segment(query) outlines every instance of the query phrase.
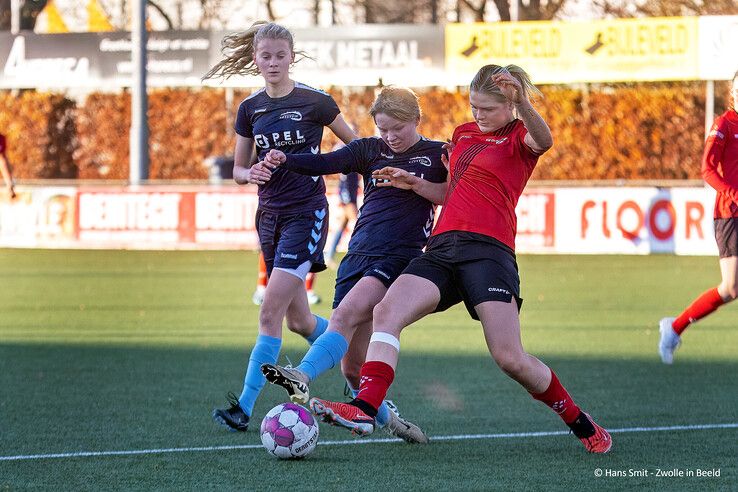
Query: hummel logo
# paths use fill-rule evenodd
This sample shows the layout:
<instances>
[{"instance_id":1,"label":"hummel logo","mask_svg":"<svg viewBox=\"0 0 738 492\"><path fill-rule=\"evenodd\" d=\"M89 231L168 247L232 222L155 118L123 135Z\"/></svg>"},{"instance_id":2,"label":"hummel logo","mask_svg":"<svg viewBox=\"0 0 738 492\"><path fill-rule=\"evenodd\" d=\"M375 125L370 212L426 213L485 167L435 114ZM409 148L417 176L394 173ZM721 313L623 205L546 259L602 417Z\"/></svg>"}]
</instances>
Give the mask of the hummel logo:
<instances>
[{"instance_id":1,"label":"hummel logo","mask_svg":"<svg viewBox=\"0 0 738 492\"><path fill-rule=\"evenodd\" d=\"M262 108L254 110L254 114L266 112L264 111L267 111L267 108Z\"/></svg>"},{"instance_id":2,"label":"hummel logo","mask_svg":"<svg viewBox=\"0 0 738 492\"><path fill-rule=\"evenodd\" d=\"M294 121L301 121L302 119L302 115L300 112L296 111L288 111L284 113L282 113L279 117L279 119L290 119Z\"/></svg>"},{"instance_id":3,"label":"hummel logo","mask_svg":"<svg viewBox=\"0 0 738 492\"><path fill-rule=\"evenodd\" d=\"M313 154L317 154L321 151L320 150L319 146L311 146L311 151Z\"/></svg>"},{"instance_id":4,"label":"hummel logo","mask_svg":"<svg viewBox=\"0 0 738 492\"><path fill-rule=\"evenodd\" d=\"M389 155L382 152L381 151L380 155L388 159L394 159L395 156L393 155Z\"/></svg>"},{"instance_id":5,"label":"hummel logo","mask_svg":"<svg viewBox=\"0 0 738 492\"><path fill-rule=\"evenodd\" d=\"M424 166L429 167L432 165L431 159L429 157L423 156L419 156L421 157L415 157L411 158L409 162L410 164L417 163L418 163Z\"/></svg>"},{"instance_id":6,"label":"hummel logo","mask_svg":"<svg viewBox=\"0 0 738 492\"><path fill-rule=\"evenodd\" d=\"M298 259L298 255L297 254L281 253L280 256L281 258L294 259Z\"/></svg>"}]
</instances>

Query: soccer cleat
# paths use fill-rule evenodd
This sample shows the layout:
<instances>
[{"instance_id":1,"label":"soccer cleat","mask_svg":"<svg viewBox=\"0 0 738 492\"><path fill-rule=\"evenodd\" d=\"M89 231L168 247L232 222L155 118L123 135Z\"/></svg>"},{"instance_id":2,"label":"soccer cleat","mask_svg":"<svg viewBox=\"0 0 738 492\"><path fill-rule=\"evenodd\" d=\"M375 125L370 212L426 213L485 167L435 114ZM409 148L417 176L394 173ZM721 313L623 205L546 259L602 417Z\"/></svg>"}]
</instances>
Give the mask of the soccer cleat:
<instances>
[{"instance_id":1,"label":"soccer cleat","mask_svg":"<svg viewBox=\"0 0 738 492\"><path fill-rule=\"evenodd\" d=\"M321 418L323 422L348 429L354 434L362 437L371 434L375 428L375 419L365 413L357 407L347 403L333 402L316 398L312 398L309 402L309 407L312 413Z\"/></svg>"},{"instance_id":2,"label":"soccer cleat","mask_svg":"<svg viewBox=\"0 0 738 492\"><path fill-rule=\"evenodd\" d=\"M308 304L313 305L320 304L322 300L320 296L316 294L312 291L308 291L307 294Z\"/></svg>"},{"instance_id":3,"label":"soccer cleat","mask_svg":"<svg viewBox=\"0 0 738 492\"><path fill-rule=\"evenodd\" d=\"M227 396L230 407L226 409L215 409L212 413L212 417L215 422L233 431L245 432L248 428L250 418L242 409L236 396L230 391Z\"/></svg>"},{"instance_id":4,"label":"soccer cleat","mask_svg":"<svg viewBox=\"0 0 738 492\"><path fill-rule=\"evenodd\" d=\"M419 426L407 420L401 416L397 408L391 400L384 400L390 412L390 419L384 428L389 434L398 437L411 444L425 444L429 442L429 439Z\"/></svg>"},{"instance_id":5,"label":"soccer cleat","mask_svg":"<svg viewBox=\"0 0 738 492\"><path fill-rule=\"evenodd\" d=\"M600 426L585 412L581 412L576 420L568 425L576 437L580 439L586 450L591 453L603 454L610 451L612 444L611 436L605 429Z\"/></svg>"},{"instance_id":6,"label":"soccer cleat","mask_svg":"<svg viewBox=\"0 0 738 492\"><path fill-rule=\"evenodd\" d=\"M308 377L302 372L294 368L288 367L284 367L274 364L265 363L261 365L261 370L268 382L281 386L286 389L292 402L300 404L306 404L309 399Z\"/></svg>"},{"instance_id":7,"label":"soccer cleat","mask_svg":"<svg viewBox=\"0 0 738 492\"><path fill-rule=\"evenodd\" d=\"M667 318L669 317L660 319L659 326L660 337L659 348L659 352L662 362L666 364L672 364L675 350L681 345L681 338L674 330L672 326L675 318Z\"/></svg>"},{"instance_id":8,"label":"soccer cleat","mask_svg":"<svg viewBox=\"0 0 738 492\"><path fill-rule=\"evenodd\" d=\"M257 288L257 290L253 293L252 297L252 301L254 305L260 306L263 302L265 289L261 288L261 289Z\"/></svg>"}]
</instances>

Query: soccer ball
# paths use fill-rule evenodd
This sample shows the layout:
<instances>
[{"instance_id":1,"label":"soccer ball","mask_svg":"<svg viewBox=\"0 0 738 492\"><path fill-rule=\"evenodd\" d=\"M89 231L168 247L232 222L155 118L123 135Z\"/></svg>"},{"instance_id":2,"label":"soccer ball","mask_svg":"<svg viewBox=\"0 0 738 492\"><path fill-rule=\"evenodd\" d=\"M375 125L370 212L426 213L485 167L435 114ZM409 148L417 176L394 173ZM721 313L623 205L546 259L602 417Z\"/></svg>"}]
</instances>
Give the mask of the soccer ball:
<instances>
[{"instance_id":1,"label":"soccer ball","mask_svg":"<svg viewBox=\"0 0 738 492\"><path fill-rule=\"evenodd\" d=\"M285 403L276 406L267 413L262 421L260 430L262 443L267 452L281 459L290 459L303 458L313 451L318 441L319 429L317 422L307 409L294 403Z\"/></svg>"}]
</instances>

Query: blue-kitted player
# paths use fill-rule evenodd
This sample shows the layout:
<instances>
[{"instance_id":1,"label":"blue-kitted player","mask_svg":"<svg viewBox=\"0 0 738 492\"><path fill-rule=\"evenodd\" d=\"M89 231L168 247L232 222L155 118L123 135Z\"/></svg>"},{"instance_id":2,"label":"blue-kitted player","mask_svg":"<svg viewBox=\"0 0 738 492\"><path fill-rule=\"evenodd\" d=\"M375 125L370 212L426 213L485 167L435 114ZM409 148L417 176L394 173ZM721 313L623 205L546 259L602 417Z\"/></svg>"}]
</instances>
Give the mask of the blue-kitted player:
<instances>
[{"instance_id":1,"label":"blue-kitted player","mask_svg":"<svg viewBox=\"0 0 738 492\"><path fill-rule=\"evenodd\" d=\"M213 420L234 430L246 432L257 396L266 382L259 368L263 363L276 363L281 346L282 323L286 316L288 329L303 336L312 344L328 325L328 321L310 313L304 285L307 273L325 270L323 255L328 223L328 210L324 182L321 176L308 176L292 172L284 168L271 171L258 161L270 150L278 149L286 154L319 154L324 126L328 127L345 143L357 137L340 115L340 111L331 95L293 81L288 74L296 56L292 34L285 28L273 23L257 22L244 32L226 36L223 41L224 58L205 77L261 74L266 86L245 99L240 105L235 125L236 137L234 179L240 185L250 183L258 185L259 205L256 216L256 225L269 279L260 309L257 340L250 356L241 396L229 395L229 408L213 410Z\"/></svg>"},{"instance_id":2,"label":"blue-kitted player","mask_svg":"<svg viewBox=\"0 0 738 492\"><path fill-rule=\"evenodd\" d=\"M286 387L293 401L305 403L309 400L308 383L341 361L342 372L354 392L359 388L359 369L364 361L369 342L374 307L381 301L390 286L413 258L421 254L433 227L435 204L442 202L447 186L447 170L443 162L444 143L423 138L417 131L421 114L417 97L410 89L385 87L373 103L370 111L381 136L355 140L338 150L324 155L286 154L274 149L266 155L265 164L276 172L285 169L308 175L357 172L364 177L364 199L348 250L338 269L334 302L328 329L313 344L299 365L294 368L265 363L262 368L268 381ZM384 401L377 417L378 425L408 442L419 443L427 442L427 437L418 426L404 419ZM373 177L374 173L403 176L404 189L389 186Z\"/></svg>"},{"instance_id":3,"label":"blue-kitted player","mask_svg":"<svg viewBox=\"0 0 738 492\"><path fill-rule=\"evenodd\" d=\"M326 262L331 268L335 268L334 258L339 244L345 231L350 224L354 224L358 217L358 191L360 184L360 178L358 173L353 172L348 174L341 174L339 178L338 188L339 206L339 215L338 226L331 241L329 249L326 258ZM339 147L333 150L338 150Z\"/></svg>"}]
</instances>

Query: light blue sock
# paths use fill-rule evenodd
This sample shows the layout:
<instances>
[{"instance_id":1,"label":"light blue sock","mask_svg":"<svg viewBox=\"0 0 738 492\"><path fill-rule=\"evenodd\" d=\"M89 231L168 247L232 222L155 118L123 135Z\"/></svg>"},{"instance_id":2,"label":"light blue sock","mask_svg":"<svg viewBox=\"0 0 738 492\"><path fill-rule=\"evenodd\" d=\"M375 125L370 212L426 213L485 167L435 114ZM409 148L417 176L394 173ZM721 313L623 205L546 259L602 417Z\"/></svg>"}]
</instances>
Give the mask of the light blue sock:
<instances>
[{"instance_id":1,"label":"light blue sock","mask_svg":"<svg viewBox=\"0 0 738 492\"><path fill-rule=\"evenodd\" d=\"M312 345L300 363L296 368L308 376L311 381L338 364L348 349L348 342L339 332L331 331L322 334Z\"/></svg>"},{"instance_id":2,"label":"light blue sock","mask_svg":"<svg viewBox=\"0 0 738 492\"><path fill-rule=\"evenodd\" d=\"M378 410L378 412L375 418L375 421L378 427L382 428L386 426L389 421L390 417L390 411L385 401L383 401ZM352 389L351 390L352 395L354 399L358 394L358 390Z\"/></svg>"},{"instance_id":3,"label":"light blue sock","mask_svg":"<svg viewBox=\"0 0 738 492\"><path fill-rule=\"evenodd\" d=\"M316 325L313 331L309 336L305 338L310 346L325 332L328 327L329 321L323 317L313 314L316 320Z\"/></svg>"},{"instance_id":4,"label":"light blue sock","mask_svg":"<svg viewBox=\"0 0 738 492\"><path fill-rule=\"evenodd\" d=\"M251 416L255 402L266 381L265 377L261 371L261 365L265 363L277 363L279 353L281 346L281 339L264 335L259 335L250 356L242 392L239 398L239 402L243 410L247 415Z\"/></svg>"}]
</instances>

